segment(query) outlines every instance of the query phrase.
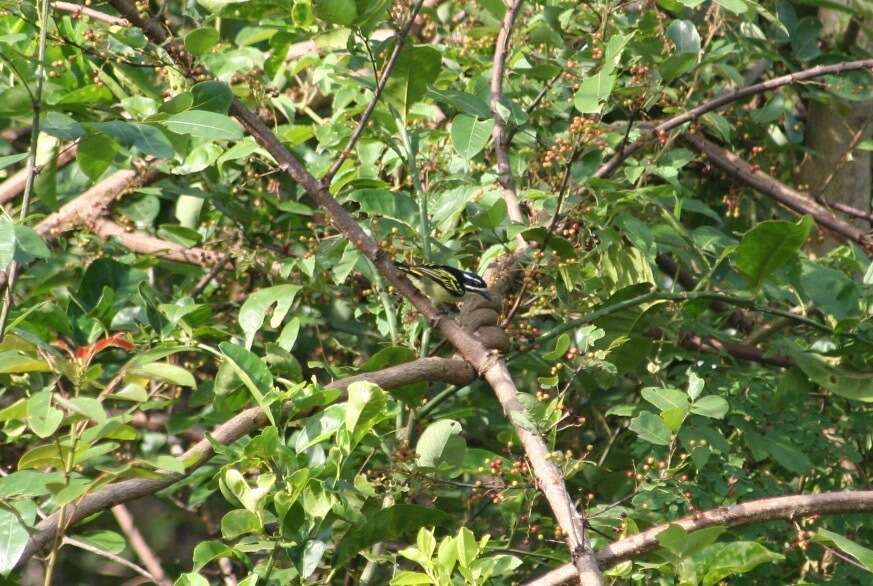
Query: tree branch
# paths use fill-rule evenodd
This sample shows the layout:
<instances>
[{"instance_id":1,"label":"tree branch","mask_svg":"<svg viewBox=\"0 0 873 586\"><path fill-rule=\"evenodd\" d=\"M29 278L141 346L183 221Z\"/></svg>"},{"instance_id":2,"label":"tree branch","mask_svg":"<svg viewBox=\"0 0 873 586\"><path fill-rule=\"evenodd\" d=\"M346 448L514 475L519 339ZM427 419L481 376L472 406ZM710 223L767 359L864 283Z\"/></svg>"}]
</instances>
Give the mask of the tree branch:
<instances>
[{"instance_id":1,"label":"tree branch","mask_svg":"<svg viewBox=\"0 0 873 586\"><path fill-rule=\"evenodd\" d=\"M784 206L799 214L807 214L813 217L818 225L828 229L844 240L855 242L869 252L873 252L873 242L865 232L844 220L833 215L831 211L806 194L786 186L774 178L757 169L733 153L722 148L697 133L685 133L682 138L691 147L704 155L716 166L733 178L768 196Z\"/></svg>"},{"instance_id":2,"label":"tree branch","mask_svg":"<svg viewBox=\"0 0 873 586\"><path fill-rule=\"evenodd\" d=\"M74 18L85 16L90 18L113 26L130 27L130 22L126 19L104 13L83 5L67 2L55 1L52 6L58 10L73 13Z\"/></svg>"},{"instance_id":3,"label":"tree branch","mask_svg":"<svg viewBox=\"0 0 873 586\"><path fill-rule=\"evenodd\" d=\"M0 205L5 204L23 192L25 187L28 173L27 167L21 169L6 179L0 186ZM55 164L59 169L75 159L79 147L76 143L71 145L62 145L59 150Z\"/></svg>"},{"instance_id":4,"label":"tree branch","mask_svg":"<svg viewBox=\"0 0 873 586\"><path fill-rule=\"evenodd\" d=\"M730 506L722 507L699 513L668 523L657 526L604 547L595 554L601 568L609 568L621 562L638 557L658 547L657 536L672 525L678 525L689 532L720 525L732 527L778 519L793 519L806 516L873 511L873 491L842 491L810 495L798 495L760 499ZM527 586L553 586L570 581L575 576L574 567L568 563L524 585Z\"/></svg>"},{"instance_id":5,"label":"tree branch","mask_svg":"<svg viewBox=\"0 0 873 586\"><path fill-rule=\"evenodd\" d=\"M151 162L141 169L119 170L90 188L79 196L69 202L37 224L35 230L41 235L48 238L53 238L65 231L72 229L77 226L94 222L111 204L115 199L128 190L144 185L153 181L160 175L155 163Z\"/></svg>"},{"instance_id":6,"label":"tree branch","mask_svg":"<svg viewBox=\"0 0 873 586\"><path fill-rule=\"evenodd\" d=\"M507 122L501 113L501 107L505 112L505 106L500 105L503 99L503 82L513 26L523 0L511 0L505 12L497 39L490 84L490 108L495 124L492 134L493 138L498 171L498 181L502 188L507 207L507 212L511 221L517 223L524 223L511 170L509 154L509 136L507 130Z\"/></svg>"},{"instance_id":7,"label":"tree branch","mask_svg":"<svg viewBox=\"0 0 873 586\"><path fill-rule=\"evenodd\" d=\"M747 97L817 77L863 69L873 69L873 58L828 65L822 65L768 80L757 84L747 86L722 95L660 123L638 140L616 152L596 170L593 176L597 178L603 178L612 174L622 162L643 148L651 139L698 118L705 114Z\"/></svg>"},{"instance_id":8,"label":"tree branch","mask_svg":"<svg viewBox=\"0 0 873 586\"><path fill-rule=\"evenodd\" d=\"M143 254L153 254L169 260L202 266L208 268L216 266L224 266L223 261L226 255L199 247L188 247L139 232L131 232L122 226L106 218L97 218L82 225L102 238L108 240L112 239L116 240L123 246L131 251Z\"/></svg>"},{"instance_id":9,"label":"tree branch","mask_svg":"<svg viewBox=\"0 0 873 586\"><path fill-rule=\"evenodd\" d=\"M116 482L83 497L78 502L67 505L65 515L65 527L71 527L83 519L116 505L158 492L184 478L214 455L213 444L207 439L202 439L186 451L179 459L186 467L186 474L167 474L164 478L152 479L138 478ZM457 384L467 384L475 379L475 371L464 361L455 359L433 358L424 358L371 373L360 374L331 382L325 388L345 391L352 382L369 381L385 389L391 389L408 384L425 381L441 381ZM268 417L259 406L246 409L212 431L211 439L219 444L228 445L268 423ZM36 527L15 566L19 567L54 538L58 528L59 516L57 512L42 520Z\"/></svg>"},{"instance_id":10,"label":"tree branch","mask_svg":"<svg viewBox=\"0 0 873 586\"><path fill-rule=\"evenodd\" d=\"M436 309L393 264L389 255L360 227L356 221L328 191L325 185L312 176L259 118L235 98L230 105L230 112L256 140L277 161L278 167L296 181L327 214L327 220L366 256L386 279L401 294L452 343L462 356L490 384L521 441L541 489L567 539L569 548L583 583L594 585L602 584L602 579L585 536L584 524L569 495L561 471L550 459L548 447L540 434L522 423L528 420L525 410L518 398L518 391L503 360L497 352L490 350L455 322L438 313ZM111 4L135 25L142 29L153 43L163 46L169 37L163 28L154 22L146 22L128 0L110 0ZM178 66L188 75L193 75L193 59L178 42L174 42L172 55Z\"/></svg>"}]
</instances>

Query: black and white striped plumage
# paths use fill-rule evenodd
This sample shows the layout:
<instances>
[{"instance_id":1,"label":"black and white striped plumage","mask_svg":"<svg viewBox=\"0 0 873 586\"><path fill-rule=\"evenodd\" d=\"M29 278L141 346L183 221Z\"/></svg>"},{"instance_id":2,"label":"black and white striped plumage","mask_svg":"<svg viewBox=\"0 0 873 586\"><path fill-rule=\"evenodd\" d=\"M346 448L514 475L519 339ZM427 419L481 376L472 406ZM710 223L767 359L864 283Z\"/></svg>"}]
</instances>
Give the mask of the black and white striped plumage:
<instances>
[{"instance_id":1,"label":"black and white striped plumage","mask_svg":"<svg viewBox=\"0 0 873 586\"><path fill-rule=\"evenodd\" d=\"M456 303L462 300L466 293L477 293L486 299L491 300L487 285L480 275L472 272L465 271L446 265L434 265L430 264L412 265L397 261L396 265L398 269L408 274L413 283L428 297L436 304Z\"/></svg>"}]
</instances>

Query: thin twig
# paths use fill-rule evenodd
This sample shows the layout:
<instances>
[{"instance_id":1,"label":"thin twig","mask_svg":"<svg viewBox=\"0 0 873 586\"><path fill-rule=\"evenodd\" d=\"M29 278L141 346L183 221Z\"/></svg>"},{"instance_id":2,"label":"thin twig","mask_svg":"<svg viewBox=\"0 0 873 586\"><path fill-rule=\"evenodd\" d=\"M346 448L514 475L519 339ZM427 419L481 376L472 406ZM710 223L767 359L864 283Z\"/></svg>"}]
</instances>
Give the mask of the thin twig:
<instances>
[{"instance_id":1,"label":"thin twig","mask_svg":"<svg viewBox=\"0 0 873 586\"><path fill-rule=\"evenodd\" d=\"M36 63L36 85L33 96L30 151L27 163L27 175L19 218L19 222L24 223L29 213L31 200L36 172L36 161L40 131L40 119L42 107L42 98L44 82L46 76L45 67L45 57L49 14L51 7L51 0L42 0L39 17L39 24L40 32ZM6 271L6 286L2 308L0 312L0 341L3 340L10 310L13 303L13 293L16 282L19 267L17 261L13 260L9 265Z\"/></svg>"},{"instance_id":2,"label":"thin twig","mask_svg":"<svg viewBox=\"0 0 873 586\"><path fill-rule=\"evenodd\" d=\"M146 541L137 527L134 519L128 508L123 504L119 504L112 507L111 511L131 547L150 574L152 580L161 586L171 586L172 581L167 578L159 560Z\"/></svg>"},{"instance_id":3,"label":"thin twig","mask_svg":"<svg viewBox=\"0 0 873 586\"><path fill-rule=\"evenodd\" d=\"M493 60L492 73L490 84L490 110L495 123L492 134L493 138L498 172L498 181L502 188L507 207L508 216L511 221L520 224L525 223L519 204L511 168L509 154L509 143L507 131L507 123L500 111L506 107L500 103L503 101L503 83L514 21L515 21L523 0L512 0L507 7L496 42L496 48ZM525 241L519 235L519 243L523 246Z\"/></svg>"},{"instance_id":4,"label":"thin twig","mask_svg":"<svg viewBox=\"0 0 873 586\"><path fill-rule=\"evenodd\" d=\"M150 572L136 564L124 558L113 553L99 548L90 544L77 539L65 536L62 540L62 544L66 545L70 545L75 547L95 554L110 560L118 564L128 568L154 582L159 583L157 579Z\"/></svg>"},{"instance_id":5,"label":"thin twig","mask_svg":"<svg viewBox=\"0 0 873 586\"><path fill-rule=\"evenodd\" d=\"M195 298L201 294L209 284L223 269L227 263L231 261L233 257L230 253L227 253L216 263L212 267L195 285L190 294L192 298Z\"/></svg>"},{"instance_id":6,"label":"thin twig","mask_svg":"<svg viewBox=\"0 0 873 586\"><path fill-rule=\"evenodd\" d=\"M407 22L396 38L394 47L387 63L378 79L372 100L368 104L347 144L322 179L323 185L329 185L332 179L345 161L350 155L356 144L361 137L380 99L389 78L395 66L406 39L423 4L424 0L418 0L413 7Z\"/></svg>"}]
</instances>

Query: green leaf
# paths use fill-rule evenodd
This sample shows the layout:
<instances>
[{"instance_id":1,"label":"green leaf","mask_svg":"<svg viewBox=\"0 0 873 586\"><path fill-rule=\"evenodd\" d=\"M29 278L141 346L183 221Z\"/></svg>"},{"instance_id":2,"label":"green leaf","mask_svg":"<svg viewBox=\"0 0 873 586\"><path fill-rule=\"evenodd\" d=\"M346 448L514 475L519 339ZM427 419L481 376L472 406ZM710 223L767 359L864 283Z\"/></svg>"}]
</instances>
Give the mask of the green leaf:
<instances>
[{"instance_id":1,"label":"green leaf","mask_svg":"<svg viewBox=\"0 0 873 586\"><path fill-rule=\"evenodd\" d=\"M716 550L716 554L706 562L702 584L706 586L713 586L723 579L728 576L746 573L764 563L783 560L784 556L770 551L760 544L755 542L738 541L726 544L715 544L703 551Z\"/></svg>"},{"instance_id":2,"label":"green leaf","mask_svg":"<svg viewBox=\"0 0 873 586\"><path fill-rule=\"evenodd\" d=\"M39 438L46 438L54 434L60 425L63 419L63 412L52 406L52 392L47 389L31 395L27 402L27 421L30 428Z\"/></svg>"},{"instance_id":3,"label":"green leaf","mask_svg":"<svg viewBox=\"0 0 873 586\"><path fill-rule=\"evenodd\" d=\"M278 346L285 350L290 352L294 346L298 336L300 328L300 320L298 317L294 317L284 326L276 342Z\"/></svg>"},{"instance_id":4,"label":"green leaf","mask_svg":"<svg viewBox=\"0 0 873 586\"><path fill-rule=\"evenodd\" d=\"M233 96L232 90L226 83L215 80L208 80L195 84L191 89L191 94L193 99L191 107L196 110L200 110L213 112L221 114L226 114L231 104Z\"/></svg>"},{"instance_id":5,"label":"green leaf","mask_svg":"<svg viewBox=\"0 0 873 586\"><path fill-rule=\"evenodd\" d=\"M312 4L314 13L316 17L329 23L344 26L352 25L356 21L358 14L357 3L353 0L313 0Z\"/></svg>"},{"instance_id":6,"label":"green leaf","mask_svg":"<svg viewBox=\"0 0 873 586\"><path fill-rule=\"evenodd\" d=\"M461 113L482 119L486 119L491 117L491 112L488 104L478 96L461 91L450 89L442 90L428 89L427 96L435 100L452 106Z\"/></svg>"},{"instance_id":7,"label":"green leaf","mask_svg":"<svg viewBox=\"0 0 873 586\"><path fill-rule=\"evenodd\" d=\"M67 92L54 92L47 95L47 102L53 106L70 106L76 109L103 104L107 104L113 102L113 96L111 92L105 85L89 84L77 88Z\"/></svg>"},{"instance_id":8,"label":"green leaf","mask_svg":"<svg viewBox=\"0 0 873 586\"><path fill-rule=\"evenodd\" d=\"M162 113L170 115L178 113L192 108L194 101L191 92L186 91L178 94L169 100L165 101L160 105L159 110Z\"/></svg>"},{"instance_id":9,"label":"green leaf","mask_svg":"<svg viewBox=\"0 0 873 586\"><path fill-rule=\"evenodd\" d=\"M0 156L0 169L3 169L24 160L28 158L29 154L25 152L11 155Z\"/></svg>"},{"instance_id":10,"label":"green leaf","mask_svg":"<svg viewBox=\"0 0 873 586\"><path fill-rule=\"evenodd\" d=\"M230 511L223 516L221 520L221 528L222 536L228 540L232 540L242 535L260 532L263 528L258 515L246 509L236 509Z\"/></svg>"},{"instance_id":11,"label":"green leaf","mask_svg":"<svg viewBox=\"0 0 873 586\"><path fill-rule=\"evenodd\" d=\"M242 130L236 122L226 115L204 110L189 110L169 117L164 123L167 128L175 133L213 140L240 140L243 136Z\"/></svg>"},{"instance_id":12,"label":"green leaf","mask_svg":"<svg viewBox=\"0 0 873 586\"><path fill-rule=\"evenodd\" d=\"M774 433L771 433L766 436L766 440L764 446L767 451L774 460L788 471L797 474L802 474L807 472L812 469L813 465L807 456L801 451L789 440Z\"/></svg>"},{"instance_id":13,"label":"green leaf","mask_svg":"<svg viewBox=\"0 0 873 586\"><path fill-rule=\"evenodd\" d=\"M198 572L208 563L216 559L224 557L230 557L235 551L225 544L219 541L202 541L195 546L192 557L193 561L193 571Z\"/></svg>"},{"instance_id":14,"label":"green leaf","mask_svg":"<svg viewBox=\"0 0 873 586\"><path fill-rule=\"evenodd\" d=\"M684 74L689 72L695 68L698 59L697 54L689 53L679 53L672 56L662 62L658 69L666 82L671 82Z\"/></svg>"},{"instance_id":15,"label":"green leaf","mask_svg":"<svg viewBox=\"0 0 873 586\"><path fill-rule=\"evenodd\" d=\"M599 114L602 109L604 101L609 97L612 92L617 76L602 70L601 71L584 79L574 98L574 105L577 111L584 114L596 113Z\"/></svg>"},{"instance_id":16,"label":"green leaf","mask_svg":"<svg viewBox=\"0 0 873 586\"><path fill-rule=\"evenodd\" d=\"M469 568L472 564L479 554L479 546L472 531L465 527L461 527L455 540L457 551L457 560L460 566L464 568Z\"/></svg>"},{"instance_id":17,"label":"green leaf","mask_svg":"<svg viewBox=\"0 0 873 586\"><path fill-rule=\"evenodd\" d=\"M327 550L327 543L320 540L308 540L303 549L300 566L300 574L302 578L308 578L315 572L324 555Z\"/></svg>"},{"instance_id":18,"label":"green leaf","mask_svg":"<svg viewBox=\"0 0 873 586\"><path fill-rule=\"evenodd\" d=\"M688 53L696 55L700 50L701 46L701 40L695 25L691 21L685 20L673 20L667 29L667 35L675 46L675 54L679 54Z\"/></svg>"},{"instance_id":19,"label":"green leaf","mask_svg":"<svg viewBox=\"0 0 873 586\"><path fill-rule=\"evenodd\" d=\"M208 52L219 40L219 32L213 27L204 27L192 31L185 35L184 42L185 46L194 56L199 57Z\"/></svg>"},{"instance_id":20,"label":"green leaf","mask_svg":"<svg viewBox=\"0 0 873 586\"><path fill-rule=\"evenodd\" d=\"M145 195L138 197L129 197L115 208L121 211L126 217L136 223L138 228L145 228L151 226L158 215L160 211L160 201L155 195Z\"/></svg>"},{"instance_id":21,"label":"green leaf","mask_svg":"<svg viewBox=\"0 0 873 586\"><path fill-rule=\"evenodd\" d=\"M811 217L805 216L796 223L778 220L766 221L757 225L745 234L735 252L735 264L739 272L747 278L751 288L757 290L771 274L796 258L798 251L805 241L814 223Z\"/></svg>"},{"instance_id":22,"label":"green leaf","mask_svg":"<svg viewBox=\"0 0 873 586\"><path fill-rule=\"evenodd\" d=\"M35 497L48 495L51 491L47 487L48 483L63 484L64 478L60 472L56 473L48 473L29 470L20 470L0 478L0 498L5 499L12 497Z\"/></svg>"},{"instance_id":23,"label":"green leaf","mask_svg":"<svg viewBox=\"0 0 873 586\"><path fill-rule=\"evenodd\" d=\"M97 530L73 536L78 540L82 541L100 549L117 555L122 553L127 546L126 542L123 536L116 532L108 530Z\"/></svg>"},{"instance_id":24,"label":"green leaf","mask_svg":"<svg viewBox=\"0 0 873 586\"><path fill-rule=\"evenodd\" d=\"M748 9L748 4L743 0L715 0L715 3L721 6L730 12L737 14L741 14L745 13Z\"/></svg>"},{"instance_id":25,"label":"green leaf","mask_svg":"<svg viewBox=\"0 0 873 586\"><path fill-rule=\"evenodd\" d=\"M383 94L385 100L396 108L404 116L411 106L425 95L429 83L438 77L441 67L442 58L440 52L429 46L413 46L406 44L401 51Z\"/></svg>"},{"instance_id":26,"label":"green leaf","mask_svg":"<svg viewBox=\"0 0 873 586\"><path fill-rule=\"evenodd\" d=\"M35 520L36 512L35 504L31 501L20 501L10 504L4 503L0 505L0 575L7 576L13 569L24 550L29 538L29 529Z\"/></svg>"},{"instance_id":27,"label":"green leaf","mask_svg":"<svg viewBox=\"0 0 873 586\"><path fill-rule=\"evenodd\" d=\"M671 432L674 433L678 432L687 417L689 411L687 407L682 407L678 408L672 408L661 411L660 418Z\"/></svg>"},{"instance_id":28,"label":"green leaf","mask_svg":"<svg viewBox=\"0 0 873 586\"><path fill-rule=\"evenodd\" d=\"M569 335L563 332L557 339L554 347L552 351L543 354L544 359L550 362L554 362L561 359L567 352L570 347L571 339Z\"/></svg>"},{"instance_id":29,"label":"green leaf","mask_svg":"<svg viewBox=\"0 0 873 586\"><path fill-rule=\"evenodd\" d=\"M462 430L461 424L451 419L443 419L430 424L421 435L416 445L416 462L418 466L433 468L448 460L457 465L458 461L457 457L459 450L462 461L465 442L460 435Z\"/></svg>"},{"instance_id":30,"label":"green leaf","mask_svg":"<svg viewBox=\"0 0 873 586\"><path fill-rule=\"evenodd\" d=\"M665 423L659 416L647 411L643 411L630 422L629 429L634 432L644 441L658 445L669 445L672 437L671 431Z\"/></svg>"},{"instance_id":31,"label":"green leaf","mask_svg":"<svg viewBox=\"0 0 873 586\"><path fill-rule=\"evenodd\" d=\"M465 114L458 114L453 120L451 128L451 135L453 146L460 156L467 160L471 159L481 152L490 138L496 122L492 119L481 120Z\"/></svg>"},{"instance_id":32,"label":"green leaf","mask_svg":"<svg viewBox=\"0 0 873 586\"><path fill-rule=\"evenodd\" d=\"M326 517L333 507L335 500L333 496L325 487L323 482L319 480L311 480L304 489L301 495L301 501L304 511L309 515L317 519L322 519Z\"/></svg>"},{"instance_id":33,"label":"green leaf","mask_svg":"<svg viewBox=\"0 0 873 586\"><path fill-rule=\"evenodd\" d=\"M440 510L416 505L402 504L382 509L371 515L364 522L357 524L347 532L337 547L333 567L338 569L346 565L354 555L376 543L388 541L403 542L413 539L420 528L438 526L443 527L451 525L453 519L451 515Z\"/></svg>"},{"instance_id":34,"label":"green leaf","mask_svg":"<svg viewBox=\"0 0 873 586\"><path fill-rule=\"evenodd\" d=\"M187 370L181 367L171 364L159 362L150 363L139 365L131 369L131 374L143 376L152 379L160 379L176 385L194 388L196 386L196 382L192 374Z\"/></svg>"},{"instance_id":35,"label":"green leaf","mask_svg":"<svg viewBox=\"0 0 873 586\"><path fill-rule=\"evenodd\" d=\"M692 555L715 542L727 529L723 526L710 527L689 533L679 525L671 524L668 528L657 535L658 544L670 551L676 558L684 558Z\"/></svg>"},{"instance_id":36,"label":"green leaf","mask_svg":"<svg viewBox=\"0 0 873 586\"><path fill-rule=\"evenodd\" d=\"M85 136L85 131L79 123L72 117L63 113L54 111L50 111L41 119L40 126L41 131L52 136L65 140L75 140ZM22 153L23 158L27 157L28 153ZM10 155L14 157L19 155Z\"/></svg>"},{"instance_id":37,"label":"green leaf","mask_svg":"<svg viewBox=\"0 0 873 586\"><path fill-rule=\"evenodd\" d=\"M854 372L831 365L818 355L797 350L791 353L791 357L797 366L815 383L833 393L848 399L866 402L873 402L873 380L867 372Z\"/></svg>"},{"instance_id":38,"label":"green leaf","mask_svg":"<svg viewBox=\"0 0 873 586\"><path fill-rule=\"evenodd\" d=\"M173 584L173 586L210 586L209 581L198 573L192 572L188 572L180 575ZM200 0L200 3L204 3L204 0Z\"/></svg>"},{"instance_id":39,"label":"green leaf","mask_svg":"<svg viewBox=\"0 0 873 586\"><path fill-rule=\"evenodd\" d=\"M288 284L284 284L258 290L250 295L243 304L239 311L238 322L245 335L246 348L251 348L255 335L262 326L267 312L275 305L270 323L271 328L278 328L281 324L294 301L296 294L300 291L301 286Z\"/></svg>"},{"instance_id":40,"label":"green leaf","mask_svg":"<svg viewBox=\"0 0 873 586\"><path fill-rule=\"evenodd\" d=\"M688 410L689 405L688 398L686 394L676 389L670 388L646 387L641 392L641 397L662 411L677 408Z\"/></svg>"},{"instance_id":41,"label":"green leaf","mask_svg":"<svg viewBox=\"0 0 873 586\"><path fill-rule=\"evenodd\" d=\"M0 374L24 373L29 372L47 372L51 370L49 366L45 361L27 356L14 350L10 350L0 352Z\"/></svg>"},{"instance_id":42,"label":"green leaf","mask_svg":"<svg viewBox=\"0 0 873 586\"><path fill-rule=\"evenodd\" d=\"M107 420L107 415L101 403L98 399L91 397L80 397L70 398L67 402L71 410L90 419L98 424L103 423Z\"/></svg>"},{"instance_id":43,"label":"green leaf","mask_svg":"<svg viewBox=\"0 0 873 586\"><path fill-rule=\"evenodd\" d=\"M272 425L276 425L273 415L265 398L273 390L273 378L265 363L257 356L245 348L229 342L222 342L219 346L220 351L224 354L232 368L252 394L255 399L264 410Z\"/></svg>"},{"instance_id":44,"label":"green leaf","mask_svg":"<svg viewBox=\"0 0 873 586\"><path fill-rule=\"evenodd\" d=\"M820 55L821 51L818 45L818 38L822 29L821 23L817 17L809 16L800 19L795 29L790 32L790 39L791 47L795 57L801 61L808 61L814 59Z\"/></svg>"},{"instance_id":45,"label":"green leaf","mask_svg":"<svg viewBox=\"0 0 873 586\"><path fill-rule=\"evenodd\" d=\"M854 558L867 569L868 572L873 572L873 551L854 542L839 534L823 529L819 529L811 540L812 542L829 544L835 547Z\"/></svg>"},{"instance_id":46,"label":"green leaf","mask_svg":"<svg viewBox=\"0 0 873 586\"><path fill-rule=\"evenodd\" d=\"M13 260L21 264L27 263L37 258L47 258L52 254L40 235L34 229L13 222L6 217L0 217L0 270L4 270Z\"/></svg>"},{"instance_id":47,"label":"green leaf","mask_svg":"<svg viewBox=\"0 0 873 586\"><path fill-rule=\"evenodd\" d=\"M726 415L730 408L729 404L726 400L719 396L712 395L708 395L693 402L691 406L691 412L708 418L721 419Z\"/></svg>"},{"instance_id":48,"label":"green leaf","mask_svg":"<svg viewBox=\"0 0 873 586\"><path fill-rule=\"evenodd\" d=\"M93 180L97 180L109 167L112 163L118 151L118 145L115 140L108 136L103 134L94 134L87 137L79 143L79 147L76 155L76 159L79 166L86 175Z\"/></svg>"},{"instance_id":49,"label":"green leaf","mask_svg":"<svg viewBox=\"0 0 873 586\"><path fill-rule=\"evenodd\" d=\"M435 584L436 582L425 573L404 570L397 573L390 581L390 586L412 586L424 584Z\"/></svg>"},{"instance_id":50,"label":"green leaf","mask_svg":"<svg viewBox=\"0 0 873 586\"><path fill-rule=\"evenodd\" d=\"M160 159L168 159L173 157L175 151L166 136L158 129L150 125L117 121L87 124L88 128L94 129L109 135L116 139L121 145L129 148L133 147L146 155L152 155Z\"/></svg>"}]
</instances>

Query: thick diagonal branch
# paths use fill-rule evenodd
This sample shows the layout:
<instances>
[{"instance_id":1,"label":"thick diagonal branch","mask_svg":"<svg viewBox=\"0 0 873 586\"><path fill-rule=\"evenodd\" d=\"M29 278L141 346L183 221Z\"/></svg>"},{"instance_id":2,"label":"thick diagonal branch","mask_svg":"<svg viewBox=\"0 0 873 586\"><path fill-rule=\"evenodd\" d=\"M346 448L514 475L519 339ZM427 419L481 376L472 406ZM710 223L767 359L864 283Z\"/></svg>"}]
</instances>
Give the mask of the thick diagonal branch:
<instances>
[{"instance_id":1,"label":"thick diagonal branch","mask_svg":"<svg viewBox=\"0 0 873 586\"><path fill-rule=\"evenodd\" d=\"M809 495L797 495L762 499L714 509L663 524L610 544L597 552L596 557L602 568L608 568L626 560L636 558L659 547L657 536L672 525L678 525L689 533L709 527L722 525L731 527L780 519L795 519L807 516L869 511L873 511L873 491L841 491ZM576 569L569 563L525 584L525 586L554 586L573 580Z\"/></svg>"},{"instance_id":2,"label":"thick diagonal branch","mask_svg":"<svg viewBox=\"0 0 873 586\"><path fill-rule=\"evenodd\" d=\"M826 75L840 74L849 71L865 69L873 69L873 58L827 65L822 65L775 78L753 85L749 85L722 95L660 123L635 142L624 147L615 153L595 171L594 177L603 178L612 174L625 160L640 150L653 138L668 132L709 112L717 110L727 105L751 96L780 88L787 85Z\"/></svg>"},{"instance_id":3,"label":"thick diagonal branch","mask_svg":"<svg viewBox=\"0 0 873 586\"><path fill-rule=\"evenodd\" d=\"M756 168L733 153L719 146L697 133L685 133L682 138L690 146L705 156L717 167L723 171L730 177L752 187L757 191L771 198L782 205L799 214L807 214L813 217L818 225L829 230L843 240L857 243L869 252L873 252L873 242L865 231L836 216L826 207L818 203L809 195L791 188Z\"/></svg>"}]
</instances>

